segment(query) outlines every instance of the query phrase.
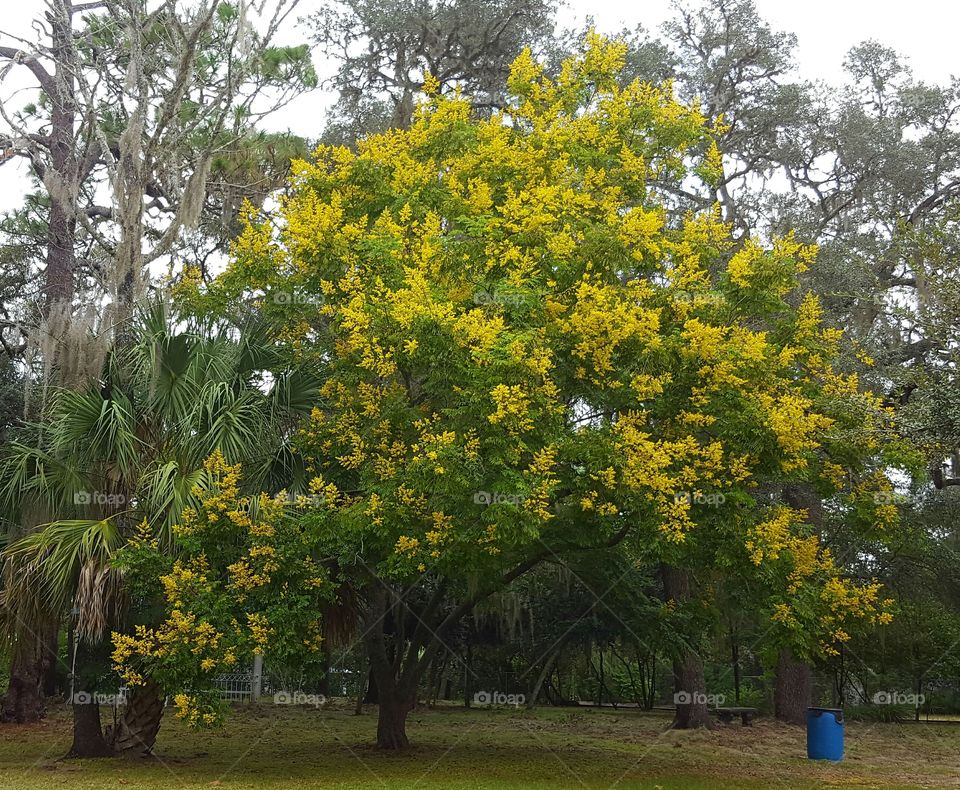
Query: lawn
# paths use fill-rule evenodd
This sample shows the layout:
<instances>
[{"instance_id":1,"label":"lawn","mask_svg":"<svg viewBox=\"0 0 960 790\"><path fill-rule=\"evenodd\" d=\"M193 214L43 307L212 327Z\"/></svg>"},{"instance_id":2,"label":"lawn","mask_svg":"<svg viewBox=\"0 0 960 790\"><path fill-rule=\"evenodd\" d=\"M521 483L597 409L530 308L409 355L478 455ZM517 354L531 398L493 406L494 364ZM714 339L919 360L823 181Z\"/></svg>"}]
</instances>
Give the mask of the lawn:
<instances>
[{"instance_id":1,"label":"lawn","mask_svg":"<svg viewBox=\"0 0 960 790\"><path fill-rule=\"evenodd\" d=\"M68 761L59 759L69 744L70 721L67 709L54 709L40 726L0 725L0 788L72 790L76 788L280 788L484 788L812 788L835 786L866 788L960 787L960 726L913 724L847 724L847 758L837 766L806 761L803 731L762 720L750 729L735 724L712 731L684 732L668 731L666 716L632 711L545 708L532 714L510 709L468 711L455 707L411 713L409 733L416 746L406 754L380 753L371 747L376 725L374 713L356 716L345 706L322 710L269 705L237 708L222 730L191 733L170 716L161 731L154 759Z\"/></svg>"}]
</instances>

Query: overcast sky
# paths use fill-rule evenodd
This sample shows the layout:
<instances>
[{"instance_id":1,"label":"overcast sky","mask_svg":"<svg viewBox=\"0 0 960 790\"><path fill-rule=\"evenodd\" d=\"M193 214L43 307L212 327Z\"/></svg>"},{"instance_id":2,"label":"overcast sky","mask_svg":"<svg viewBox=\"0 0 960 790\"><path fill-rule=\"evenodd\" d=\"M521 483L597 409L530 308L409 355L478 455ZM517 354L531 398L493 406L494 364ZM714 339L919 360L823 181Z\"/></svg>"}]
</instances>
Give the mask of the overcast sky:
<instances>
[{"instance_id":1,"label":"overcast sky","mask_svg":"<svg viewBox=\"0 0 960 790\"><path fill-rule=\"evenodd\" d=\"M791 31L798 36L797 60L801 77L837 82L842 78L841 67L846 51L857 42L873 37L905 55L916 76L929 82L947 82L953 74L960 74L956 45L957 30L960 26L960 4L934 0L807 0L800 2L784 0L755 0L759 11L775 29ZM569 0L560 15L561 25L580 25L589 13L601 31L613 31L641 24L650 31L656 31L670 15L671 0ZM315 137L323 127L323 112L330 98L322 91L300 98L270 122L270 128L290 128L303 136ZM29 21L43 11L44 0L1 0L0 32L33 39ZM0 173L0 211L19 203L18 192L24 187L22 159L17 165L7 164ZM12 89L30 76L18 69L5 78L0 94L3 100L10 98ZM310 13L322 0L301 0L302 13ZM302 40L295 25L286 32L291 44ZM317 67L323 77L330 73L329 65L318 61ZM2 37L2 44L15 45L15 41Z\"/></svg>"}]
</instances>

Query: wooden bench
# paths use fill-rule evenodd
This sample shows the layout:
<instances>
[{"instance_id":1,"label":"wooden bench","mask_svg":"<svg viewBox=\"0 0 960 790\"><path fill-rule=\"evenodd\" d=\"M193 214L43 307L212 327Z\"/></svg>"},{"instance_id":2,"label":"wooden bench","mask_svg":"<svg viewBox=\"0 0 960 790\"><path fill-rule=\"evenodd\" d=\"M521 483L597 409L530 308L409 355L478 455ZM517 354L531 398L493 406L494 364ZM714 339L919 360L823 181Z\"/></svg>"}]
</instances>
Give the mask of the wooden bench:
<instances>
[{"instance_id":1,"label":"wooden bench","mask_svg":"<svg viewBox=\"0 0 960 790\"><path fill-rule=\"evenodd\" d=\"M758 713L758 709L747 707L719 707L714 709L714 712L724 724L731 724L734 716L739 715L743 726L751 726L753 719Z\"/></svg>"}]
</instances>

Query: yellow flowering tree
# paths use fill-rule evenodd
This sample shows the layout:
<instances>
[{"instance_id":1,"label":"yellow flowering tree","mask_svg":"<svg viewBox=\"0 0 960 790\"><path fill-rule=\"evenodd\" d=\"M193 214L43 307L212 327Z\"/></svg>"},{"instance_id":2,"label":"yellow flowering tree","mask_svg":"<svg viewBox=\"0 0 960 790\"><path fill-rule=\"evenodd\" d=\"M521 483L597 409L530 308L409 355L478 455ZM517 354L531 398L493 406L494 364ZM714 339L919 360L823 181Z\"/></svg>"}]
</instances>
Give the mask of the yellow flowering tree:
<instances>
[{"instance_id":1,"label":"yellow flowering tree","mask_svg":"<svg viewBox=\"0 0 960 790\"><path fill-rule=\"evenodd\" d=\"M152 680L174 698L176 715L194 726L213 725L222 719L222 704L213 680L218 673L239 671L248 666L254 653L261 653L269 665L308 667L321 662L322 609L330 600L331 588L316 538L305 532L301 521L290 514L297 505L285 496L240 496L240 465L228 465L218 450L205 463L204 485L197 485L198 509L188 508L174 529L180 550L175 557L162 549L145 521L138 536L117 553L114 563L123 570L133 596L143 602L140 608L146 621L113 635L113 665L127 685L135 687ZM157 619L153 610L158 607L163 614Z\"/></svg>"},{"instance_id":2,"label":"yellow flowering tree","mask_svg":"<svg viewBox=\"0 0 960 790\"><path fill-rule=\"evenodd\" d=\"M833 638L840 639L847 619L877 617L877 595L842 576L801 512L778 501L776 491L786 481L803 481L846 503L879 468L890 416L850 377L832 367L843 336L822 326L817 299L796 295L797 276L814 262L815 250L787 238L735 241L717 209L692 214L673 211L670 194L716 178L721 164L703 115L675 99L670 85L620 84L624 46L592 35L583 55L566 62L554 80L526 53L511 68L509 108L484 121L472 118L467 100L429 96L410 127L361 140L356 149L319 148L313 162L299 162L276 222L250 217L227 272L200 299L223 310L252 300L292 360L325 365L322 401L297 441L322 504L302 518L326 538L342 575L364 589L364 634L381 701L378 743L390 749L407 745L404 723L422 673L442 647L445 631L480 601L544 560L620 543L640 562L690 568L713 562L765 586L778 618L818 619L829 613ZM859 512L866 530L888 529L884 512ZM818 605L789 608L800 597ZM814 647L828 643L815 628ZM803 636L788 622L784 635Z\"/></svg>"}]
</instances>

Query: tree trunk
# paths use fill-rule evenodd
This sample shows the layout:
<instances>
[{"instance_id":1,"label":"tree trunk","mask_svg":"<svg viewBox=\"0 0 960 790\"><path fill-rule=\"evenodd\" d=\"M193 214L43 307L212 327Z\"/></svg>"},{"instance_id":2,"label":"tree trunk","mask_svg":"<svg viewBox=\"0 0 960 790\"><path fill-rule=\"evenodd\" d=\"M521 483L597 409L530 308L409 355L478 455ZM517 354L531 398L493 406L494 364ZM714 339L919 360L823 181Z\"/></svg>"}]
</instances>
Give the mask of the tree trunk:
<instances>
[{"instance_id":1,"label":"tree trunk","mask_svg":"<svg viewBox=\"0 0 960 790\"><path fill-rule=\"evenodd\" d=\"M919 722L921 719L921 705L920 700L923 699L923 677L921 675L916 677L916 689L917 701L915 704L915 721Z\"/></svg>"},{"instance_id":2,"label":"tree trunk","mask_svg":"<svg viewBox=\"0 0 960 790\"><path fill-rule=\"evenodd\" d=\"M50 315L54 305L64 305L63 310L68 310L74 287L74 242L76 229L75 221L70 215L69 209L63 205L64 197L51 197L48 228L48 250L46 258L46 267L44 291L45 299L44 305L46 314Z\"/></svg>"},{"instance_id":3,"label":"tree trunk","mask_svg":"<svg viewBox=\"0 0 960 790\"><path fill-rule=\"evenodd\" d=\"M600 708L603 704L603 697L605 685L604 678L604 669L603 652L601 648L600 652L598 680L598 698L597 703Z\"/></svg>"},{"instance_id":4,"label":"tree trunk","mask_svg":"<svg viewBox=\"0 0 960 790\"><path fill-rule=\"evenodd\" d=\"M439 672L438 666L439 660L436 659L430 663L428 674L428 678L426 686L426 702L428 708L434 708L434 692L437 681L438 672Z\"/></svg>"},{"instance_id":5,"label":"tree trunk","mask_svg":"<svg viewBox=\"0 0 960 790\"><path fill-rule=\"evenodd\" d=\"M379 698L377 740L377 748L395 750L408 748L410 744L405 728L408 715L416 706L420 681L442 644L439 635L444 625L431 620L442 598L442 590L436 591L429 605L415 613L401 597L385 587L370 597L364 616L366 634L364 638L372 677L375 681ZM413 612L417 625L409 635L404 633L404 609Z\"/></svg>"},{"instance_id":6,"label":"tree trunk","mask_svg":"<svg viewBox=\"0 0 960 790\"><path fill-rule=\"evenodd\" d=\"M42 687L47 663L45 654L46 640L44 636L24 627L17 638L11 663L9 685L3 701L0 719L5 722L30 723L38 721L43 715L43 698Z\"/></svg>"},{"instance_id":7,"label":"tree trunk","mask_svg":"<svg viewBox=\"0 0 960 790\"><path fill-rule=\"evenodd\" d=\"M789 649L780 650L776 671L776 681L774 699L775 717L786 724L805 725L807 709L811 704L812 693L811 688L811 670L808 665L796 659Z\"/></svg>"},{"instance_id":8,"label":"tree trunk","mask_svg":"<svg viewBox=\"0 0 960 790\"><path fill-rule=\"evenodd\" d=\"M811 668L797 659L789 649L784 648L779 653L776 671L776 682L774 698L775 717L782 722L798 725L805 725L807 709L811 704L812 694ZM820 533L823 523L824 512L822 499L810 484L797 484L784 486L784 499L790 507L807 510L807 520ZM843 657L841 652L841 666Z\"/></svg>"},{"instance_id":9,"label":"tree trunk","mask_svg":"<svg viewBox=\"0 0 960 790\"><path fill-rule=\"evenodd\" d=\"M324 640L321 647L322 675L318 684L318 692L326 698L331 697L330 669L331 671L331 654L328 640Z\"/></svg>"},{"instance_id":10,"label":"tree trunk","mask_svg":"<svg viewBox=\"0 0 960 790\"><path fill-rule=\"evenodd\" d=\"M371 669L376 682L379 700L378 709L377 747L381 749L395 750L408 748L410 744L406 734L405 727L408 714L416 704L417 677L409 684L397 678L397 669L392 662L382 660L385 654L375 646L371 650ZM383 645L382 638L379 645Z\"/></svg>"},{"instance_id":11,"label":"tree trunk","mask_svg":"<svg viewBox=\"0 0 960 790\"><path fill-rule=\"evenodd\" d=\"M152 681L148 681L145 685L133 687L128 697L124 714L120 720L114 738L114 747L118 753L131 756L144 756L151 752L156 740L161 723L164 709L164 696L159 685Z\"/></svg>"},{"instance_id":12,"label":"tree trunk","mask_svg":"<svg viewBox=\"0 0 960 790\"><path fill-rule=\"evenodd\" d=\"M99 704L92 699L87 702L73 704L73 742L70 750L66 756L72 758L111 757L115 754L111 746L104 737L101 724Z\"/></svg>"},{"instance_id":13,"label":"tree trunk","mask_svg":"<svg viewBox=\"0 0 960 790\"><path fill-rule=\"evenodd\" d=\"M389 694L381 694L378 712L377 741L377 747L381 749L394 750L405 749L409 747L410 743L405 730L407 716L413 705L411 701L399 695Z\"/></svg>"},{"instance_id":14,"label":"tree trunk","mask_svg":"<svg viewBox=\"0 0 960 790\"><path fill-rule=\"evenodd\" d=\"M702 662L699 656L692 651L685 651L682 657L674 659L673 667L676 708L675 717L671 726L676 729L712 728L712 722L706 702L705 680Z\"/></svg>"},{"instance_id":15,"label":"tree trunk","mask_svg":"<svg viewBox=\"0 0 960 790\"><path fill-rule=\"evenodd\" d=\"M52 698L57 696L58 682L59 638L59 627L54 625L50 629L48 638L45 645L43 659L43 676L41 682L42 693L45 698Z\"/></svg>"},{"instance_id":16,"label":"tree trunk","mask_svg":"<svg viewBox=\"0 0 960 790\"><path fill-rule=\"evenodd\" d=\"M683 645L673 660L673 668L676 712L671 726L676 729L708 728L713 727L706 701L705 679L702 659L689 645ZM663 563L661 570L665 600L682 604L690 600L690 581L687 571Z\"/></svg>"},{"instance_id":17,"label":"tree trunk","mask_svg":"<svg viewBox=\"0 0 960 790\"><path fill-rule=\"evenodd\" d=\"M736 632L731 629L731 654L734 682L735 703L738 707L740 703L741 682L740 675L739 645Z\"/></svg>"},{"instance_id":18,"label":"tree trunk","mask_svg":"<svg viewBox=\"0 0 960 790\"><path fill-rule=\"evenodd\" d=\"M528 699L526 701L526 707L532 710L535 706L544 683L553 670L554 664L560 654L560 649L556 649L550 653L546 660L531 689Z\"/></svg>"},{"instance_id":19,"label":"tree trunk","mask_svg":"<svg viewBox=\"0 0 960 790\"><path fill-rule=\"evenodd\" d=\"M77 104L76 69L70 7L61 3L48 17L51 24L52 57L57 67L47 91L51 107L49 140L50 164L43 176L50 201L48 219L46 266L44 285L44 313L49 316L53 307L59 304L69 316L69 307L74 295L74 281L77 197L79 192L77 155L75 149Z\"/></svg>"}]
</instances>

